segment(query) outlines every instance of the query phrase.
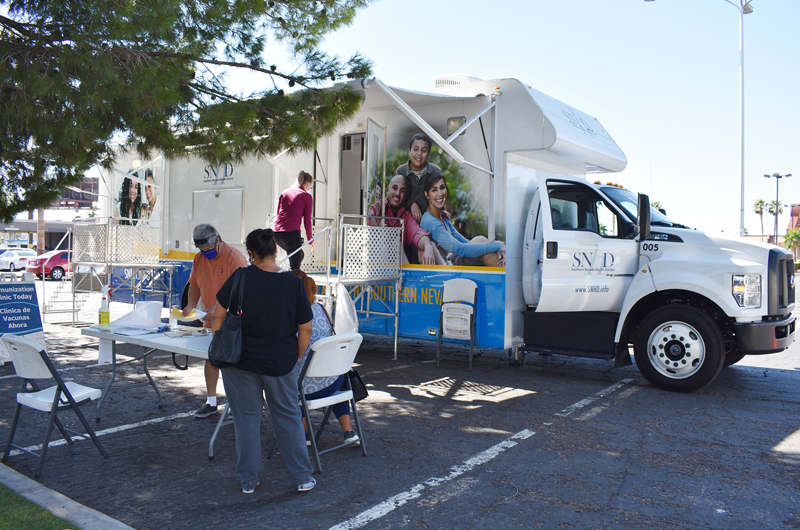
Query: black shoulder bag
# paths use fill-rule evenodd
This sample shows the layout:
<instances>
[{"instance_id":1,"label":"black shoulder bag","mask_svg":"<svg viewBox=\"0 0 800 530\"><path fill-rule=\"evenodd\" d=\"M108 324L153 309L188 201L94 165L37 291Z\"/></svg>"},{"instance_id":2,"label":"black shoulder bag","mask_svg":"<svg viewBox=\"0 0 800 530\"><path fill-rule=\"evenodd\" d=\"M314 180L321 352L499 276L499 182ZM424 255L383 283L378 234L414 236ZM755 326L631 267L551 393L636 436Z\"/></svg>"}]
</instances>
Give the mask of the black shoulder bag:
<instances>
[{"instance_id":1,"label":"black shoulder bag","mask_svg":"<svg viewBox=\"0 0 800 530\"><path fill-rule=\"evenodd\" d=\"M221 326L214 334L208 350L208 358L213 367L224 368L232 366L240 360L242 341L242 325L241 320L245 275L245 268L239 268L234 274L239 276L233 279L227 313ZM235 312L232 304L233 298L238 288L238 305Z\"/></svg>"},{"instance_id":2,"label":"black shoulder bag","mask_svg":"<svg viewBox=\"0 0 800 530\"><path fill-rule=\"evenodd\" d=\"M356 402L360 401L368 397L368 391L363 381L357 371L351 368L346 375L346 379L343 384L340 390L348 390L352 389L353 397ZM320 303L326 318L330 324L331 330L330 334L331 336L336 334L332 323L326 309Z\"/></svg>"}]
</instances>

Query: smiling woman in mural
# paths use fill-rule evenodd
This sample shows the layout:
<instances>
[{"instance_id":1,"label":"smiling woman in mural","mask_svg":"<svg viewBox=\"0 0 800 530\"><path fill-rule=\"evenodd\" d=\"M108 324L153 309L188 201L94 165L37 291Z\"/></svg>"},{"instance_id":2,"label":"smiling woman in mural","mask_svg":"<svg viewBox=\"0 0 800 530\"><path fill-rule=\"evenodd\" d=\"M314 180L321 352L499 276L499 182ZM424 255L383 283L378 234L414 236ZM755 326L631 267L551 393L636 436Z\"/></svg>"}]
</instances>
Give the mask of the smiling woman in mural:
<instances>
[{"instance_id":1,"label":"smiling woman in mural","mask_svg":"<svg viewBox=\"0 0 800 530\"><path fill-rule=\"evenodd\" d=\"M134 181L129 178L124 178L121 188L119 202L119 217L121 218L119 224L126 225L131 225L136 224L139 217L139 213L141 205L141 199L140 186L139 182ZM134 176L139 176L135 172Z\"/></svg>"},{"instance_id":2,"label":"smiling woman in mural","mask_svg":"<svg viewBox=\"0 0 800 530\"><path fill-rule=\"evenodd\" d=\"M491 241L483 236L477 236L469 241L456 230L450 220L450 215L445 209L448 190L443 175L437 171L426 175L423 185L424 194L428 204L427 209L422 218L421 226L430 233L436 243L444 250L449 253L448 260L455 265L472 266L481 265L495 267L505 265L505 243L498 241Z\"/></svg>"}]
</instances>

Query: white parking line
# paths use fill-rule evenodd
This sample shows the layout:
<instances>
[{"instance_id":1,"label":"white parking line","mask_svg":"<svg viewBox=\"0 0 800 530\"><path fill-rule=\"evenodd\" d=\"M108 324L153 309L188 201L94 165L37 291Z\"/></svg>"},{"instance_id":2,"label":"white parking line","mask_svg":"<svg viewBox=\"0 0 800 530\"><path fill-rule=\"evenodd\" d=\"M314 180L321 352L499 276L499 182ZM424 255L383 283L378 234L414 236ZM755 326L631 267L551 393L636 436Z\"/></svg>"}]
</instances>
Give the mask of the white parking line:
<instances>
[{"instance_id":1,"label":"white parking line","mask_svg":"<svg viewBox=\"0 0 800 530\"><path fill-rule=\"evenodd\" d=\"M131 424L123 425L95 432L98 437L110 434L121 432L140 427L186 417L193 416L193 412L187 412L153 419ZM48 448L67 444L67 440L63 439L52 441L48 444ZM42 444L26 447L25 450L35 452L41 450ZM12 450L8 456L15 456L23 453L21 450ZM89 440L88 434L86 438L74 437L74 441ZM53 432L59 432L57 430Z\"/></svg>"},{"instance_id":2,"label":"white parking line","mask_svg":"<svg viewBox=\"0 0 800 530\"><path fill-rule=\"evenodd\" d=\"M372 521L382 517L405 504L409 501L420 497L426 488L432 488L448 482L469 471L492 460L501 453L517 445L519 440L523 440L535 435L532 431L525 429L465 461L461 464L452 467L448 475L441 477L433 477L414 486L408 490L396 495L344 522L332 527L331 530L350 530L359 528Z\"/></svg>"},{"instance_id":3,"label":"white parking line","mask_svg":"<svg viewBox=\"0 0 800 530\"><path fill-rule=\"evenodd\" d=\"M350 519L331 527L330 530L352 530L362 527L368 523L383 517L412 500L421 497L426 489L442 485L473 469L490 461L503 452L517 445L519 440L531 438L535 433L527 428L510 437L458 465L452 467L448 475L441 477L432 477L364 511ZM563 410L555 415L566 416L615 391L632 381L632 379L625 379L604 389L587 398L581 400ZM596 407L597 411L592 416L602 411L605 407ZM595 409L583 415L588 417Z\"/></svg>"},{"instance_id":4,"label":"white parking line","mask_svg":"<svg viewBox=\"0 0 800 530\"><path fill-rule=\"evenodd\" d=\"M573 413L575 411L585 407L597 400L613 392L632 381L632 379L624 379L602 390L589 397L583 399L568 407L555 415L565 417Z\"/></svg>"}]
</instances>

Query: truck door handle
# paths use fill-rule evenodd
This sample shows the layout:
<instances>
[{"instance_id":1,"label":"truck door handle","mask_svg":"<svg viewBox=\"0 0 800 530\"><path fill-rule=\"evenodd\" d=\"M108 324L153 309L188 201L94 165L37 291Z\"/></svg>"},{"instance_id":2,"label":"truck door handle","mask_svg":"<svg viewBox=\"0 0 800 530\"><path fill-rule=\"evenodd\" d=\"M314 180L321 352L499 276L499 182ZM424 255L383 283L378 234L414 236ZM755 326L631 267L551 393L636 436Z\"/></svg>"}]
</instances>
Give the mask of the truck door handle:
<instances>
[{"instance_id":1,"label":"truck door handle","mask_svg":"<svg viewBox=\"0 0 800 530\"><path fill-rule=\"evenodd\" d=\"M546 245L546 255L547 259L556 259L558 254L558 243L554 241L548 241Z\"/></svg>"}]
</instances>

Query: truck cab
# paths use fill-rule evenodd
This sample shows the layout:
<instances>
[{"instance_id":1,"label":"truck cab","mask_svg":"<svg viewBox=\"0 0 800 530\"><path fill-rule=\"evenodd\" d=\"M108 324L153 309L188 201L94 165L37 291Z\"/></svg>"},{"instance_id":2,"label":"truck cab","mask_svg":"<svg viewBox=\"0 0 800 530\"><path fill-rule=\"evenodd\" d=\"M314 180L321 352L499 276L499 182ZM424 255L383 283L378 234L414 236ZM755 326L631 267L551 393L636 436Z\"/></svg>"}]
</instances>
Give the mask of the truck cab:
<instances>
[{"instance_id":1,"label":"truck cab","mask_svg":"<svg viewBox=\"0 0 800 530\"><path fill-rule=\"evenodd\" d=\"M540 173L527 216L523 253L524 347L528 351L614 359L616 367L631 363L629 349L632 345L636 364L642 374L654 385L671 390L692 392L712 382L724 367L748 355L782 352L794 341L794 266L791 253L776 246L715 237L674 222L650 206L648 198L613 185L590 184L582 178Z\"/></svg>"}]
</instances>

